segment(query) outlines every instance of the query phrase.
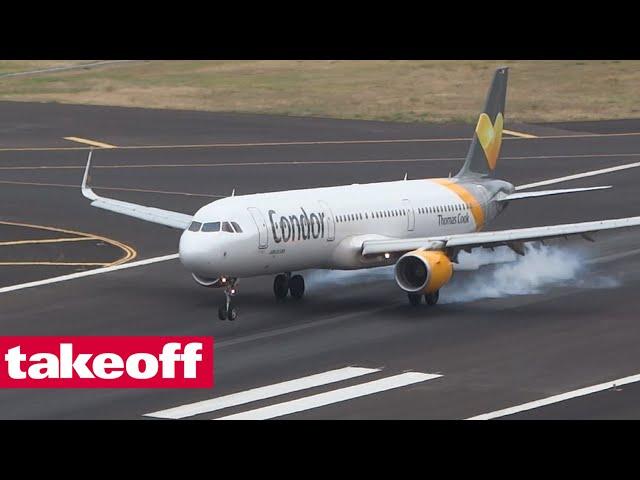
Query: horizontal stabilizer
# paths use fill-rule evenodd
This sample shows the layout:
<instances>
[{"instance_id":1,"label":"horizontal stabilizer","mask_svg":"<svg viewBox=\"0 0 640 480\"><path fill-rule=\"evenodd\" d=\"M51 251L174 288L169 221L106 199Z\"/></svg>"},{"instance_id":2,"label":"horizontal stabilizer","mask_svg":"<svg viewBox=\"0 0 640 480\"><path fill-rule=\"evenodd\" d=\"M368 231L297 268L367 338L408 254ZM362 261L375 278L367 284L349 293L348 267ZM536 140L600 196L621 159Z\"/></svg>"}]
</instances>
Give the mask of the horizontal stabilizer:
<instances>
[{"instance_id":1,"label":"horizontal stabilizer","mask_svg":"<svg viewBox=\"0 0 640 480\"><path fill-rule=\"evenodd\" d=\"M612 186L599 186L597 187L577 188L567 189L547 190L531 192L523 192L515 193L496 199L500 202L505 202L530 198L542 197L574 193L608 189Z\"/></svg>"}]
</instances>

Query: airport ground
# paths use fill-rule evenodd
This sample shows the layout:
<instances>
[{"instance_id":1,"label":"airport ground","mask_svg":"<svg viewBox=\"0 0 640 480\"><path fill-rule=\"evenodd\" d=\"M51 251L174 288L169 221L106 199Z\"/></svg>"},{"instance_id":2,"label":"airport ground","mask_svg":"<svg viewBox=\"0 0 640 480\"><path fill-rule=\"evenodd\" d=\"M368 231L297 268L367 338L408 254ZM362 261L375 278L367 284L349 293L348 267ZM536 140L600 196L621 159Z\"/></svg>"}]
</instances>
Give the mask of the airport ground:
<instances>
[{"instance_id":1,"label":"airport ground","mask_svg":"<svg viewBox=\"0 0 640 480\"><path fill-rule=\"evenodd\" d=\"M638 319L640 275L639 232L630 231L589 242L578 239L552 246L548 257L539 257L533 285L524 277L509 277L507 283L523 282L530 290L515 295L481 289L513 271L504 266L487 266L473 272L461 272L442 292L441 306L413 309L391 278L309 274L308 296L300 302L275 303L270 276L242 280L237 301L241 316L235 323L216 320L221 292L198 287L176 259L60 282L13 289L14 285L177 253L180 232L91 208L78 189L90 144L95 145L93 183L99 194L188 213L213 200L229 195L297 188L409 178L445 177L460 168L472 132L468 124L425 124L30 103L1 102L0 107L0 333L4 335L214 335L216 342L216 383L213 390L130 390L0 391L0 418L135 418L176 407L174 418L198 412L193 418L218 418L235 414L276 416L282 418L465 419L638 374L640 360ZM509 123L499 167L500 176L518 185L640 161L640 120L532 124ZM607 191L513 203L490 229L501 229L639 215L640 169L633 168L567 182L561 186L614 185ZM640 418L637 386L632 383L501 418ZM319 374L330 380L309 388L221 408L215 399ZM557 267L555 250L579 259L569 278L543 274ZM390 380L398 385L363 396L362 391ZM427 374L414 383L402 384L409 372ZM193 403L213 399L199 410Z\"/></svg>"}]
</instances>

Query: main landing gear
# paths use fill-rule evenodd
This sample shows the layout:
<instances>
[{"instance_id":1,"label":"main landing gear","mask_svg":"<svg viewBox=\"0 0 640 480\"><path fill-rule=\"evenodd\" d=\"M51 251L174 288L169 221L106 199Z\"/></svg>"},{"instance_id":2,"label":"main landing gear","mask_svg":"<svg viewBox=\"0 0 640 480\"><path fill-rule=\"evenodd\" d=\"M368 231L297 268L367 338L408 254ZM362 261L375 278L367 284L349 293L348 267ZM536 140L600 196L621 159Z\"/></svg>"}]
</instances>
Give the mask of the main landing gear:
<instances>
[{"instance_id":1,"label":"main landing gear","mask_svg":"<svg viewBox=\"0 0 640 480\"><path fill-rule=\"evenodd\" d=\"M432 306L437 305L439 298L439 290L431 293L424 294L425 301L427 305ZM421 294L408 293L408 297L409 301L412 306L417 306L421 305L423 295Z\"/></svg>"},{"instance_id":2,"label":"main landing gear","mask_svg":"<svg viewBox=\"0 0 640 480\"><path fill-rule=\"evenodd\" d=\"M277 275L274 279L273 289L276 299L282 301L290 294L293 298L298 300L303 298L305 290L305 285L304 278L300 275L291 276L291 273Z\"/></svg>"},{"instance_id":3,"label":"main landing gear","mask_svg":"<svg viewBox=\"0 0 640 480\"><path fill-rule=\"evenodd\" d=\"M237 292L237 288L236 286L238 282L234 279L225 287L224 291L225 295L225 299L224 303L219 306L218 312L218 316L220 320L227 320L232 321L236 320L237 316L237 307L233 306L232 298Z\"/></svg>"}]
</instances>

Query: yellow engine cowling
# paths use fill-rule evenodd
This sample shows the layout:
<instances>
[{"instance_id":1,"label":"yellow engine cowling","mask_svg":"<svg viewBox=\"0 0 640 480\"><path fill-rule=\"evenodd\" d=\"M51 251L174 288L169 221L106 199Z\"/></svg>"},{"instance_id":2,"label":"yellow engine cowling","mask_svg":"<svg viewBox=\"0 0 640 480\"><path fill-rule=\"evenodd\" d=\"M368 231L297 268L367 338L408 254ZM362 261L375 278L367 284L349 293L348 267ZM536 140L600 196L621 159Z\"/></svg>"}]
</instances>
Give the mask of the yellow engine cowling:
<instances>
[{"instance_id":1,"label":"yellow engine cowling","mask_svg":"<svg viewBox=\"0 0 640 480\"><path fill-rule=\"evenodd\" d=\"M399 259L395 267L395 279L399 286L405 291L411 293L432 293L438 290L450 280L453 274L453 266L451 261L444 252L438 251L415 250L406 254Z\"/></svg>"}]
</instances>

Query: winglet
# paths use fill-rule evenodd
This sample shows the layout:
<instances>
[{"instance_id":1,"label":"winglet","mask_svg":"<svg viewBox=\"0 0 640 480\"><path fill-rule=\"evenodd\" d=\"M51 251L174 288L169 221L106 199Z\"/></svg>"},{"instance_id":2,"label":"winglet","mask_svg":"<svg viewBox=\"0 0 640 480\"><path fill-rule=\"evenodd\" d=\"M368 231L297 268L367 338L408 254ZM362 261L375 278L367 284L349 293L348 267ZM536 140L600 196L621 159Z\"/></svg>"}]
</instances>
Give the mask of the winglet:
<instances>
[{"instance_id":1,"label":"winglet","mask_svg":"<svg viewBox=\"0 0 640 480\"><path fill-rule=\"evenodd\" d=\"M93 149L91 149L89 153L88 159L81 187L83 196L93 201L99 198L93 191L89 186L90 182L90 176L91 160Z\"/></svg>"}]
</instances>

